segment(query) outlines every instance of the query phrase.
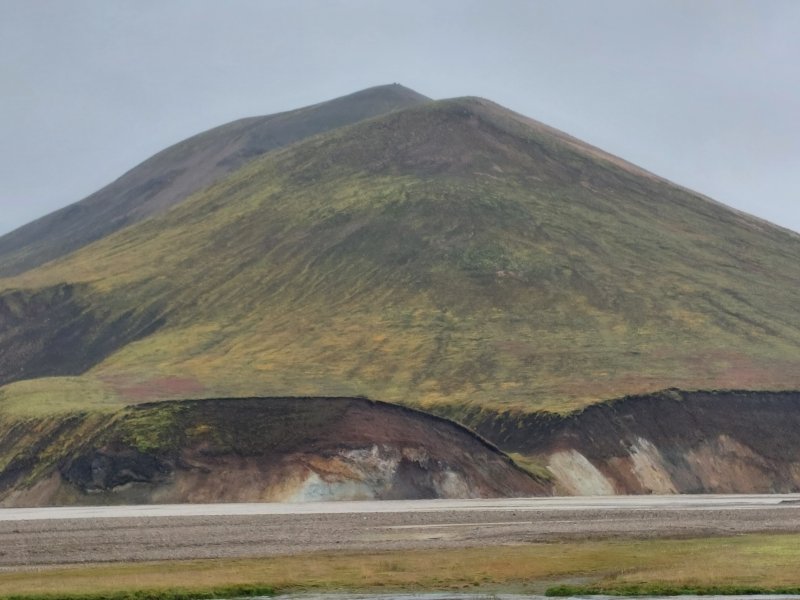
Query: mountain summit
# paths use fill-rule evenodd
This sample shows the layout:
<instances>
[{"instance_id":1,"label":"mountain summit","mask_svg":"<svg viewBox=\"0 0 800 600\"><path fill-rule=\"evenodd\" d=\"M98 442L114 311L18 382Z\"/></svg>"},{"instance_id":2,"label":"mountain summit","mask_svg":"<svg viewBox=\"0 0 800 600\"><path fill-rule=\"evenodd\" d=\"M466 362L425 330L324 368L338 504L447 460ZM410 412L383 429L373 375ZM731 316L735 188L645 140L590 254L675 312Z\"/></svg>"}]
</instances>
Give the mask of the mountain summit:
<instances>
[{"instance_id":1,"label":"mountain summit","mask_svg":"<svg viewBox=\"0 0 800 600\"><path fill-rule=\"evenodd\" d=\"M266 116L241 119L199 134L166 149L134 168L112 183L83 200L53 213L0 237L0 276L14 275L64 255L127 226L164 211L237 169L255 157L313 135L365 119L424 102L430 99L399 85L395 84L371 88L343 97L295 110Z\"/></svg>"}]
</instances>

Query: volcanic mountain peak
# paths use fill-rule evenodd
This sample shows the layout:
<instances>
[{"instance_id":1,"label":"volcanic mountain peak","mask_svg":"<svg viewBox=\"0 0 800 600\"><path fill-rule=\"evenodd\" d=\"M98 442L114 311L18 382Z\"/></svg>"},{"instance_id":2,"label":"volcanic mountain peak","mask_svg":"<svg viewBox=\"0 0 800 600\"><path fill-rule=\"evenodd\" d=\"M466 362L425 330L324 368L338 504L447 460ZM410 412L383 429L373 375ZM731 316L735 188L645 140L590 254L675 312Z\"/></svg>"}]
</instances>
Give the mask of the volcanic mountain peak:
<instances>
[{"instance_id":1,"label":"volcanic mountain peak","mask_svg":"<svg viewBox=\"0 0 800 600\"><path fill-rule=\"evenodd\" d=\"M64 208L0 237L0 276L15 275L71 252L152 215L161 213L260 155L328 130L428 101L426 97L400 85L394 84L370 88L336 99L291 111L266 116L241 119L201 133L159 152L102 189L83 200Z\"/></svg>"},{"instance_id":2,"label":"volcanic mountain peak","mask_svg":"<svg viewBox=\"0 0 800 600\"><path fill-rule=\"evenodd\" d=\"M4 299L14 326L1 339L0 382L46 375L74 375L90 370L90 379L124 401L195 395L357 395L418 404L478 405L561 410L606 398L664 388L792 387L798 385L800 278L798 238L657 178L566 135L481 99L464 98L420 104L336 129L261 156L161 215L127 228L61 260L5 282ZM37 319L50 310L50 326L42 328Z\"/></svg>"}]
</instances>

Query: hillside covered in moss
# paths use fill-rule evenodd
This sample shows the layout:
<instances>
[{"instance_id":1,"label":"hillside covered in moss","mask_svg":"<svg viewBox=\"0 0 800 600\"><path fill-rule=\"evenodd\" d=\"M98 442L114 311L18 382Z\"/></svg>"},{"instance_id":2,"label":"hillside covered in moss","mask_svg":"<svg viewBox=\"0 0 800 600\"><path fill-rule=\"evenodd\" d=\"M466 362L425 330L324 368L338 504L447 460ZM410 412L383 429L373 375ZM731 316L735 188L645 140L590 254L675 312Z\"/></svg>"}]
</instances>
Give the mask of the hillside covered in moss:
<instances>
[{"instance_id":1,"label":"hillside covered in moss","mask_svg":"<svg viewBox=\"0 0 800 600\"><path fill-rule=\"evenodd\" d=\"M49 405L106 407L171 398L245 396L364 396L458 414L459 407L564 412L606 399L664 389L797 389L800 379L800 237L673 184L548 127L480 98L425 102L329 131L263 154L168 210L122 229L61 258L0 281L0 405L0 410L22 413L48 410Z\"/></svg>"}]
</instances>

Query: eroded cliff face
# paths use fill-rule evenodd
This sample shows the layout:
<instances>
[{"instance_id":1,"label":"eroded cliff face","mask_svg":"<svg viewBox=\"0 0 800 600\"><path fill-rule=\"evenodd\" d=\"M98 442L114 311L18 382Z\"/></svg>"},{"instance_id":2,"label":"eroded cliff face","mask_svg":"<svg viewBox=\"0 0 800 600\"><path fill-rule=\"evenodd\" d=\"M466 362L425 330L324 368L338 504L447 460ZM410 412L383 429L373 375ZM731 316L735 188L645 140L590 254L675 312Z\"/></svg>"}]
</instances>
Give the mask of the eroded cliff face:
<instances>
[{"instance_id":1,"label":"eroded cliff face","mask_svg":"<svg viewBox=\"0 0 800 600\"><path fill-rule=\"evenodd\" d=\"M38 506L63 504L152 503L494 497L550 494L552 486L516 466L507 456L466 429L450 421L402 407L355 398L254 398L169 402L131 407L119 414L93 420L79 414L65 421L68 426L53 419L7 428L7 439L0 439L6 466L0 472L0 504L7 506ZM36 431L36 437L16 435L22 431Z\"/></svg>"},{"instance_id":2,"label":"eroded cliff face","mask_svg":"<svg viewBox=\"0 0 800 600\"><path fill-rule=\"evenodd\" d=\"M521 416L480 413L467 419L477 432L508 452L515 452L540 465L551 474L556 493L570 495L704 493L772 493L800 491L800 392L752 392L742 391L686 392L669 390L653 395L626 398L593 406L565 416L546 414Z\"/></svg>"},{"instance_id":3,"label":"eroded cliff face","mask_svg":"<svg viewBox=\"0 0 800 600\"><path fill-rule=\"evenodd\" d=\"M480 435L448 420L403 407L357 398L263 398L169 402L135 406L113 414L94 413L14 420L0 414L0 506L41 506L62 504L151 503L498 497L547 495L800 492L800 392L683 392L671 390L652 395L625 398L566 415L475 413L464 418ZM491 443L514 456L528 471L519 468Z\"/></svg>"}]
</instances>

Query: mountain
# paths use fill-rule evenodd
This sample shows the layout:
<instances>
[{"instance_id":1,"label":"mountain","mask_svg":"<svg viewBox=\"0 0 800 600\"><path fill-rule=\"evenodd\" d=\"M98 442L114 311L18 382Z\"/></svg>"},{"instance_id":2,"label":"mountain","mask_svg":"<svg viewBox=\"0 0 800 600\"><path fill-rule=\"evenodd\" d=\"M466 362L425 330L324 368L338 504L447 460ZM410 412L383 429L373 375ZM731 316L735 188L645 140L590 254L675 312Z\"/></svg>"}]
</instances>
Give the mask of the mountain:
<instances>
[{"instance_id":1,"label":"mountain","mask_svg":"<svg viewBox=\"0 0 800 600\"><path fill-rule=\"evenodd\" d=\"M86 198L0 237L0 277L17 274L69 253L120 229L167 210L195 192L204 188L258 156L308 137L348 124L425 102L430 99L399 85L395 84L371 88L343 97L295 110L266 116L241 119L203 132L166 149L137 166L112 183Z\"/></svg>"},{"instance_id":2,"label":"mountain","mask_svg":"<svg viewBox=\"0 0 800 600\"><path fill-rule=\"evenodd\" d=\"M791 422L796 396L772 402L771 390L797 390L800 379L800 236L669 182L554 129L477 97L423 102L309 137L256 157L163 212L123 228L54 261L0 281L0 384L0 415L12 424L74 415L120 415L126 405L162 400L243 397L365 397L421 408L465 423L526 465L538 483L554 477L553 489L576 492L574 474L590 473L605 491L796 489L800 482L776 483L776 478L800 466L783 457L776 464L770 445L754 447L731 425L702 433L719 443L700 448L700 438L670 433L669 411L658 390L742 390L710 395L709 403L726 418ZM641 410L591 413L588 406L632 395L658 414L658 426L645 423ZM617 440L617 446L579 444L583 429ZM725 485L742 474L742 461L761 469L748 485ZM700 476L698 464L730 454L709 479ZM0 443L23 454L30 443L18 436ZM673 425L708 417L708 402ZM67 477L73 454L58 457L60 478ZM725 412L760 396L749 412ZM652 482L653 464L660 467L658 485Z\"/></svg>"},{"instance_id":3,"label":"mountain","mask_svg":"<svg viewBox=\"0 0 800 600\"><path fill-rule=\"evenodd\" d=\"M161 215L126 228L53 263L2 282L0 380L88 373L85 379L125 401L204 395L358 395L425 406L466 404L527 410L568 410L603 399L664 389L793 388L800 384L800 236L712 202L569 137L484 100L469 98L426 103L315 137L261 157Z\"/></svg>"}]
</instances>

